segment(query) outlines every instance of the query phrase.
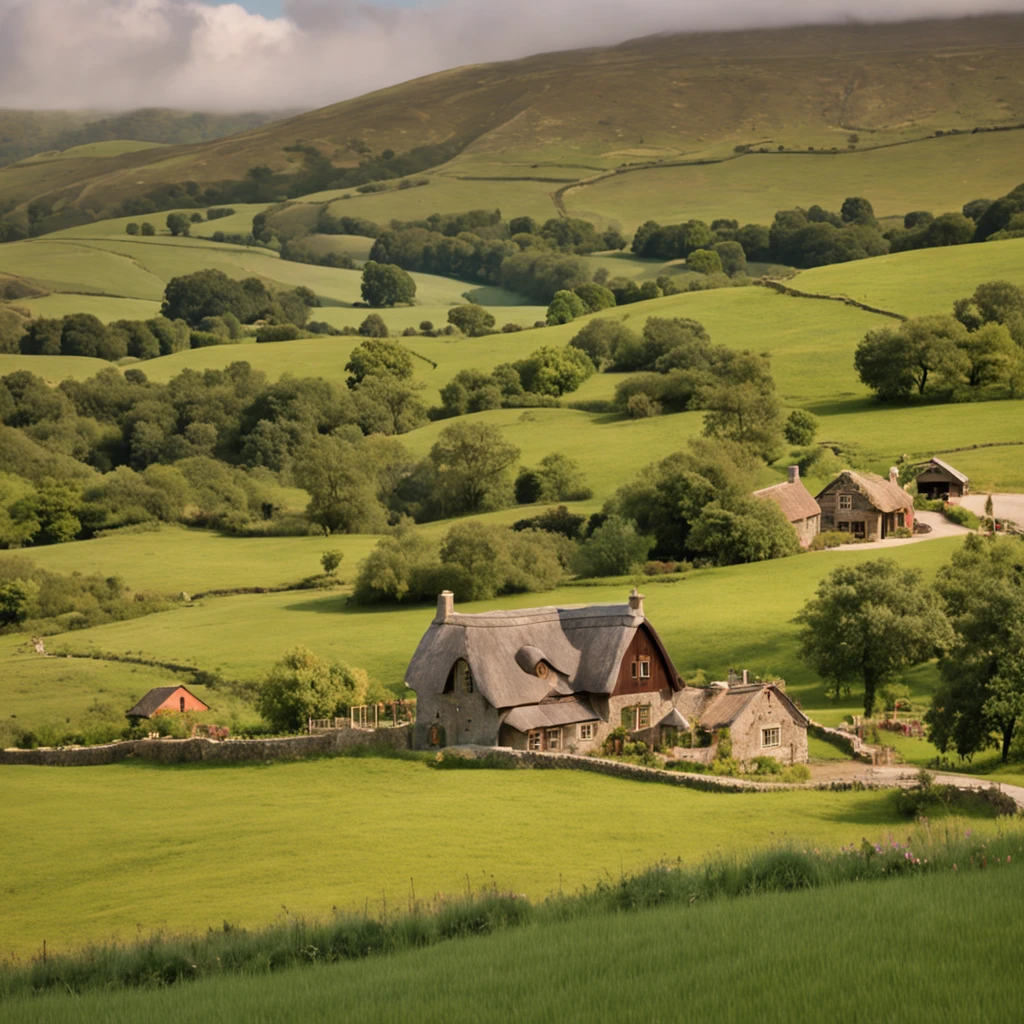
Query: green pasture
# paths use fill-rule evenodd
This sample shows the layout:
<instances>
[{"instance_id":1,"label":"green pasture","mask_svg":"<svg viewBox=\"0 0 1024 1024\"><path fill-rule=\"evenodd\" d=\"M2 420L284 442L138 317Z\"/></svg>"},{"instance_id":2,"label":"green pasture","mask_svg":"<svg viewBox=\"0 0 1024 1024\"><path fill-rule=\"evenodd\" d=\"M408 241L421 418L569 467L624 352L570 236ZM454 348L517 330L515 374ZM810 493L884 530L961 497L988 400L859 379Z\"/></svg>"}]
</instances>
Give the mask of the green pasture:
<instances>
[{"instance_id":1,"label":"green pasture","mask_svg":"<svg viewBox=\"0 0 1024 1024\"><path fill-rule=\"evenodd\" d=\"M563 197L569 214L602 224L613 223L630 232L647 219L673 224L694 218L710 222L719 216L769 225L777 210L816 204L837 210L848 195L867 196L879 216L902 215L913 210L929 210L936 214L958 210L975 197L995 198L1020 184L1024 147L1024 131L949 136L882 148L832 154L756 153L711 164L655 167L627 171L570 189ZM845 138L831 142L845 150Z\"/></svg>"},{"instance_id":2,"label":"green pasture","mask_svg":"<svg viewBox=\"0 0 1024 1024\"><path fill-rule=\"evenodd\" d=\"M315 203L330 202L329 211L335 216L356 216L387 225L392 220L412 220L424 218L435 212L449 213L480 209L500 209L506 219L518 216L531 216L542 222L559 214L550 196L561 184L579 177L579 171L567 173L563 171L549 175L562 180L554 183L535 180L478 180L440 173L414 176L414 179L429 178L429 185L362 195L351 189L313 194L303 197L305 202ZM547 177L538 170L534 172L537 177Z\"/></svg>"},{"instance_id":3,"label":"green pasture","mask_svg":"<svg viewBox=\"0 0 1024 1024\"><path fill-rule=\"evenodd\" d=\"M0 637L0 738L5 746L18 731L52 728L59 734L70 728L83 729L109 722L123 723L123 714L153 687L175 685L187 680L190 689L213 709L204 718L222 724L255 724L260 718L251 706L226 691L193 684L183 676L164 669L118 661L60 657L42 657L34 652L24 636Z\"/></svg>"},{"instance_id":4,"label":"green pasture","mask_svg":"<svg viewBox=\"0 0 1024 1024\"><path fill-rule=\"evenodd\" d=\"M252 587L273 587L296 582L322 572L319 559L325 550L341 550L345 556L336 574L340 583L353 582L360 561L369 553L378 538L368 535L348 535L250 538L229 536L209 531L168 526L149 532L114 534L90 540L33 548L18 552L18 556L27 557L43 569L63 573L116 575L126 579L135 590L172 594Z\"/></svg>"},{"instance_id":5,"label":"green pasture","mask_svg":"<svg viewBox=\"0 0 1024 1024\"><path fill-rule=\"evenodd\" d=\"M898 1020L907 1024L1015 1019L1020 1005L1016 977L1024 931L1017 901L1024 898L1024 872L1014 866L959 877L954 873L758 896L685 908L673 906L629 914L607 914L454 941L423 950L319 968L304 967L273 975L206 980L159 990L20 998L4 1007L12 1024L132 1024L136 1020L198 1024L295 1019L322 1024L335 1019L341 1005L349 1021L385 1024L397 1020L471 1019L486 1024L516 1024L555 1019L573 1024L610 1024L641 1019L737 1022L755 1018L768 1024L806 1024L821 1019L822 1007L837 1020Z\"/></svg>"},{"instance_id":6,"label":"green pasture","mask_svg":"<svg viewBox=\"0 0 1024 1024\"><path fill-rule=\"evenodd\" d=\"M140 299L76 293L53 292L42 297L18 301L17 305L30 311L33 316L59 318L76 313L84 313L94 315L105 323L123 319L143 320L152 318L160 314L161 302L157 299Z\"/></svg>"},{"instance_id":7,"label":"green pasture","mask_svg":"<svg viewBox=\"0 0 1024 1024\"><path fill-rule=\"evenodd\" d=\"M808 708L822 708L839 715L858 710L858 693L833 706L810 668L797 657L794 617L824 576L840 564L886 556L931 575L947 561L960 542L949 538L896 547L887 552L851 548L796 556L778 561L694 571L678 582L662 583L641 578L614 584L564 586L548 593L516 595L463 606L466 611L537 606L623 602L630 585L635 582L647 592L646 610L665 642L678 670L689 679L699 667L715 678L724 678L729 668L747 668L760 674L778 673ZM260 677L288 648L301 642L322 655L362 667L396 691L401 691L407 662L434 615L433 605L353 606L342 592L292 591L201 599L188 606L138 619L55 636L51 643L79 652L120 653L132 651L150 659L189 663L236 678ZM936 678L930 670L907 675L913 693L926 702Z\"/></svg>"},{"instance_id":8,"label":"green pasture","mask_svg":"<svg viewBox=\"0 0 1024 1024\"><path fill-rule=\"evenodd\" d=\"M55 385L66 379L86 380L112 364L97 358L65 356L41 356L0 353L0 377L23 370L28 370Z\"/></svg>"},{"instance_id":9,"label":"green pasture","mask_svg":"<svg viewBox=\"0 0 1024 1024\"><path fill-rule=\"evenodd\" d=\"M404 908L414 887L418 899L495 885L536 898L646 867L659 859L696 862L720 852L740 852L785 841L836 846L903 827L888 794L805 791L727 795L620 780L588 773L523 771L436 772L424 763L375 758L335 759L268 765L162 767L133 762L85 769L2 767L5 884L0 899L4 927L0 955L36 953L45 939L51 952L66 951L83 943L156 931L270 923L284 915L324 916L332 907L352 911ZM538 829L545 829L544 842L523 842Z\"/></svg>"},{"instance_id":10,"label":"green pasture","mask_svg":"<svg viewBox=\"0 0 1024 1024\"><path fill-rule=\"evenodd\" d=\"M869 305L911 316L951 312L955 300L972 294L978 284L993 280L1008 280L1019 285L1024 284L1024 238L958 246L918 250L818 268L800 273L791 285L803 291L835 295L844 295Z\"/></svg>"}]
</instances>

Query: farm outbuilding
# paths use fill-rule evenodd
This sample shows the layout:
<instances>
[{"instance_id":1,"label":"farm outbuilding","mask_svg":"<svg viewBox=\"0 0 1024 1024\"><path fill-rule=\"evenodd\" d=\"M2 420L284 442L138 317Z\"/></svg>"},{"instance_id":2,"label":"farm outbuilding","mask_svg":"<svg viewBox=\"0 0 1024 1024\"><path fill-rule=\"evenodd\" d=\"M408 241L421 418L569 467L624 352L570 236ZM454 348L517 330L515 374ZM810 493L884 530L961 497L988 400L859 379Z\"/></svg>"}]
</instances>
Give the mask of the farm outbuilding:
<instances>
[{"instance_id":1,"label":"farm outbuilding","mask_svg":"<svg viewBox=\"0 0 1024 1024\"><path fill-rule=\"evenodd\" d=\"M750 720L734 742L734 756L746 760L764 754L789 762L806 759L806 721L778 688L754 684L731 689L727 683L715 688L686 687L657 632L644 616L643 596L634 590L625 605L546 607L474 614L456 613L451 592L440 595L437 614L419 644L407 671L406 682L417 693L418 709L413 745L420 748L473 744L535 751L597 751L616 728L655 747L692 746L694 730L705 727L705 712L713 708L712 717L730 726L746 714ZM722 686L734 698L727 709L719 700ZM773 718L760 732L755 723ZM803 729L803 742L794 734Z\"/></svg>"},{"instance_id":2,"label":"farm outbuilding","mask_svg":"<svg viewBox=\"0 0 1024 1024\"><path fill-rule=\"evenodd\" d=\"M800 479L800 467L795 465L788 468L788 481L755 491L754 497L775 502L795 529L802 547L807 548L821 529L821 508Z\"/></svg>"},{"instance_id":3,"label":"farm outbuilding","mask_svg":"<svg viewBox=\"0 0 1024 1024\"><path fill-rule=\"evenodd\" d=\"M882 540L898 529L914 529L914 509L912 496L898 484L898 470L893 466L887 479L872 473L845 470L816 497L822 513L821 530L848 532L858 538L871 541Z\"/></svg>"},{"instance_id":4,"label":"farm outbuilding","mask_svg":"<svg viewBox=\"0 0 1024 1024\"><path fill-rule=\"evenodd\" d=\"M969 493L969 478L964 474L939 458L932 457L915 479L918 493L932 500L948 500L965 496Z\"/></svg>"},{"instance_id":5,"label":"farm outbuilding","mask_svg":"<svg viewBox=\"0 0 1024 1024\"><path fill-rule=\"evenodd\" d=\"M168 686L151 689L133 708L126 712L126 717L130 719L149 719L159 712L164 713L204 712L210 710L209 706L193 694L185 686Z\"/></svg>"}]
</instances>

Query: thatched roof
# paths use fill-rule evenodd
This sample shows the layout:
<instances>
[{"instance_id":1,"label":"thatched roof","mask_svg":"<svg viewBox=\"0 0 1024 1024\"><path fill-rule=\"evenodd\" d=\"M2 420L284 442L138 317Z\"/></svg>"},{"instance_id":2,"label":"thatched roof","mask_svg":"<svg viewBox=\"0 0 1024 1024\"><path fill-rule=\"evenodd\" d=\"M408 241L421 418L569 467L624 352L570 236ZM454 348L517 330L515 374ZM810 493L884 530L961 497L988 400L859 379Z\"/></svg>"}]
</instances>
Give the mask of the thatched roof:
<instances>
[{"instance_id":1,"label":"thatched roof","mask_svg":"<svg viewBox=\"0 0 1024 1024\"><path fill-rule=\"evenodd\" d=\"M748 706L767 690L773 699L777 698L786 711L799 723L807 725L808 719L779 688L773 685L749 684L728 687L715 685L703 688L688 687L676 698L676 704L682 714L691 720L695 719L701 727L711 730L731 726Z\"/></svg>"},{"instance_id":2,"label":"thatched roof","mask_svg":"<svg viewBox=\"0 0 1024 1024\"><path fill-rule=\"evenodd\" d=\"M513 708L506 716L503 723L521 732L526 732L530 730L598 720L598 716L585 698L573 698L568 700L561 700Z\"/></svg>"},{"instance_id":3,"label":"thatched roof","mask_svg":"<svg viewBox=\"0 0 1024 1024\"><path fill-rule=\"evenodd\" d=\"M799 479L794 482L785 482L752 492L754 497L773 501L779 506L790 523L794 523L821 515L821 507Z\"/></svg>"},{"instance_id":4,"label":"thatched roof","mask_svg":"<svg viewBox=\"0 0 1024 1024\"><path fill-rule=\"evenodd\" d=\"M551 693L611 693L617 681L620 664L637 630L645 627L665 659L671 677L679 684L679 678L660 639L643 615L642 607L627 604L536 608L471 614L440 610L415 650L406 674L406 683L420 695L441 693L453 666L461 658L469 662L475 685L492 706L500 709L538 703ZM543 661L558 675L537 676L536 666Z\"/></svg>"},{"instance_id":5,"label":"thatched roof","mask_svg":"<svg viewBox=\"0 0 1024 1024\"><path fill-rule=\"evenodd\" d=\"M166 700L182 690L198 701L199 699L183 686L168 686L153 688L146 694L141 699L133 708L126 712L126 718L148 718L157 711ZM200 701L208 711L209 707Z\"/></svg>"},{"instance_id":6,"label":"thatched roof","mask_svg":"<svg viewBox=\"0 0 1024 1024\"><path fill-rule=\"evenodd\" d=\"M909 493L897 484L874 473L845 470L831 483L818 494L818 501L827 493L834 490L856 490L863 494L879 512L894 512L913 508L913 499Z\"/></svg>"},{"instance_id":7,"label":"thatched roof","mask_svg":"<svg viewBox=\"0 0 1024 1024\"><path fill-rule=\"evenodd\" d=\"M921 473L927 473L929 467L933 467L947 474L964 485L970 481L967 476L939 458L933 457L929 462L927 466L922 469Z\"/></svg>"}]
</instances>

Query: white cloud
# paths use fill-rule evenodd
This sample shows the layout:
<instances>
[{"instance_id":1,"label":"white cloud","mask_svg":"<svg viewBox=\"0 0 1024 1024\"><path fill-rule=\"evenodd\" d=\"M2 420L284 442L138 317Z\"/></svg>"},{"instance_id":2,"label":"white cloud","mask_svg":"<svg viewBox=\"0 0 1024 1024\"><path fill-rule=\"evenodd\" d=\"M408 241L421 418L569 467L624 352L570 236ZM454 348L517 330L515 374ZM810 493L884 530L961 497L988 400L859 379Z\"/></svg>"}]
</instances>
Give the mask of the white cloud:
<instances>
[{"instance_id":1,"label":"white cloud","mask_svg":"<svg viewBox=\"0 0 1024 1024\"><path fill-rule=\"evenodd\" d=\"M285 0L285 17L269 19L234 4L210 6L197 0L0 0L0 106L122 109L153 105L208 109L266 109L322 105L445 68L470 63L514 58L536 52L610 43L664 30L701 30L847 20L869 21L979 13L978 3L967 0L778 0L770 6L759 0L522 0L510 4L487 0L445 0L419 7L380 7L358 0ZM985 11L1024 11L1024 0L987 0Z\"/></svg>"}]
</instances>

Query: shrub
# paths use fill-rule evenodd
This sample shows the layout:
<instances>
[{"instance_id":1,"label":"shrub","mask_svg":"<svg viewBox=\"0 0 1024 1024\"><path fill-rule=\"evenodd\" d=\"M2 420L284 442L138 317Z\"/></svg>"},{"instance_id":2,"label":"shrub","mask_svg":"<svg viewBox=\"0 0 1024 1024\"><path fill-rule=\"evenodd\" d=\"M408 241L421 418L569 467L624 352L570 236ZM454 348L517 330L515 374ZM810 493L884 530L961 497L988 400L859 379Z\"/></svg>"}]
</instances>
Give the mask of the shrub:
<instances>
[{"instance_id":1,"label":"shrub","mask_svg":"<svg viewBox=\"0 0 1024 1024\"><path fill-rule=\"evenodd\" d=\"M292 324L277 324L260 327L257 331L256 336L257 343L289 341L301 338L304 332Z\"/></svg>"},{"instance_id":2,"label":"shrub","mask_svg":"<svg viewBox=\"0 0 1024 1024\"><path fill-rule=\"evenodd\" d=\"M635 419L655 417L662 413L662 405L644 392L636 392L629 397L626 404L626 412L629 417Z\"/></svg>"},{"instance_id":3,"label":"shrub","mask_svg":"<svg viewBox=\"0 0 1024 1024\"><path fill-rule=\"evenodd\" d=\"M980 526L980 519L969 510L963 506L946 503L942 509L945 517L955 524L971 529L978 529Z\"/></svg>"},{"instance_id":4,"label":"shrub","mask_svg":"<svg viewBox=\"0 0 1024 1024\"><path fill-rule=\"evenodd\" d=\"M851 533L839 531L825 531L816 535L809 546L809 550L818 551L861 542L861 540Z\"/></svg>"}]
</instances>

